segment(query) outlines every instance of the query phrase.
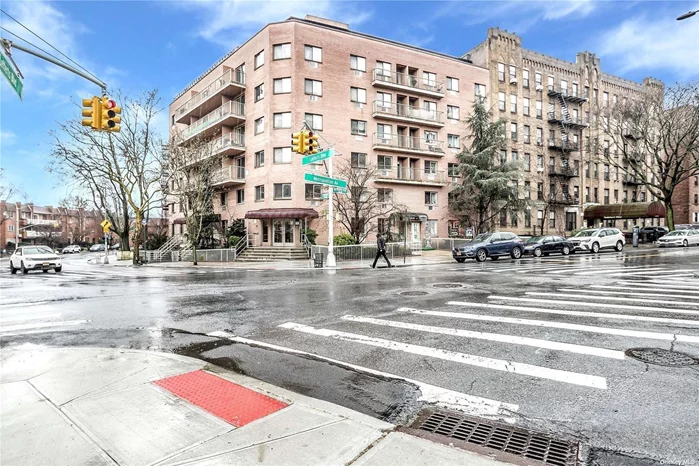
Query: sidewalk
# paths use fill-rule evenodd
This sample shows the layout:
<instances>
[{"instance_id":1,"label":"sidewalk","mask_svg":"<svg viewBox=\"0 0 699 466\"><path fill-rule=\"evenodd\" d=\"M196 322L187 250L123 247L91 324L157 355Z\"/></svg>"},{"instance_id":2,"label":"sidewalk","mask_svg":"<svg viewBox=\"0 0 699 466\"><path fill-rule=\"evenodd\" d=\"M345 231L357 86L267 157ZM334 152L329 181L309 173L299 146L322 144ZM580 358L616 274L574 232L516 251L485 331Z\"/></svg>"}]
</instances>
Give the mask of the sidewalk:
<instances>
[{"instance_id":1,"label":"sidewalk","mask_svg":"<svg viewBox=\"0 0 699 466\"><path fill-rule=\"evenodd\" d=\"M183 356L145 351L89 348L33 349L25 347L22 351L3 351L2 356L0 393L1 399L0 463L4 466L96 465L283 465L296 466L351 465L373 466L394 465L420 465L505 466L509 464L395 431L393 425L330 403L310 398Z\"/></svg>"}]
</instances>

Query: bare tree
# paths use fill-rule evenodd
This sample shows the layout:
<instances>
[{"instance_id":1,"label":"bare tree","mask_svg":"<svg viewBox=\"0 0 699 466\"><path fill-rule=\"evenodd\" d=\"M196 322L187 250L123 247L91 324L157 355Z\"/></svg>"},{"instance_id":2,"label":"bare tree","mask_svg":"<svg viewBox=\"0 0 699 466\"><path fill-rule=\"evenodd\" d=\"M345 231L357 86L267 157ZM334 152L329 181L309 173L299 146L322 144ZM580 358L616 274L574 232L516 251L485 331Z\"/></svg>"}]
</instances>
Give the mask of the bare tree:
<instances>
[{"instance_id":1,"label":"bare tree","mask_svg":"<svg viewBox=\"0 0 699 466\"><path fill-rule=\"evenodd\" d=\"M630 99L618 103L609 109L600 109L600 117L603 121L602 128L603 132L613 145L609 149L603 148L597 158L622 170L627 180L636 181L663 203L666 209L666 221L669 228L674 230L674 212L672 204L673 193L678 185L690 177L699 175L699 82L683 84L677 84L667 89L664 94L660 91L650 91L638 99Z\"/></svg>"},{"instance_id":2,"label":"bare tree","mask_svg":"<svg viewBox=\"0 0 699 466\"><path fill-rule=\"evenodd\" d=\"M73 242L80 243L84 242L85 234L85 229L86 210L89 207L90 203L87 198L77 194L65 197L59 201L59 206L65 210L66 224L68 227L68 235L72 240ZM77 224L71 225L71 218L74 214Z\"/></svg>"},{"instance_id":3,"label":"bare tree","mask_svg":"<svg viewBox=\"0 0 699 466\"><path fill-rule=\"evenodd\" d=\"M193 251L193 264L197 265L197 249L200 243L211 230L216 221L213 210L213 200L215 192L215 184L224 182L228 177L233 176L226 170L234 170L238 167L230 166L224 167L221 156L216 154L214 143L197 136L186 140L181 134L176 132L172 134L168 150L168 168L169 178L166 183L168 198L179 203L187 230L186 238Z\"/></svg>"},{"instance_id":4,"label":"bare tree","mask_svg":"<svg viewBox=\"0 0 699 466\"><path fill-rule=\"evenodd\" d=\"M142 220L150 209L159 207L162 196L160 185L163 170L162 141L155 128L160 111L160 100L156 90L149 91L134 99L117 95L117 100L122 102L123 114L120 133L96 131L82 126L79 120L74 119L60 125L58 132L54 133L54 146L49 170L76 182L79 187L89 190L96 208L111 221L113 230L120 236L123 249L128 250L130 237L131 219L135 220L133 224L133 264L139 263L139 251L141 239Z\"/></svg>"},{"instance_id":5,"label":"bare tree","mask_svg":"<svg viewBox=\"0 0 699 466\"><path fill-rule=\"evenodd\" d=\"M18 193L17 189L12 185L5 182L3 174L3 169L0 168L0 200L7 201L11 201L11 198ZM8 211L6 205L5 207L6 211L0 213L0 227L2 227L7 219L15 212L13 208L12 212ZM12 203L12 204L14 208L14 203Z\"/></svg>"},{"instance_id":6,"label":"bare tree","mask_svg":"<svg viewBox=\"0 0 699 466\"><path fill-rule=\"evenodd\" d=\"M379 218L387 218L402 207L395 200L391 189L379 190L372 185L377 173L377 167L373 165L358 167L352 166L351 161L346 160L339 165L337 176L347 181L347 194L334 193L333 199L334 207L340 218L340 222L349 234L353 236L356 244L360 244L373 232L377 231Z\"/></svg>"}]
</instances>

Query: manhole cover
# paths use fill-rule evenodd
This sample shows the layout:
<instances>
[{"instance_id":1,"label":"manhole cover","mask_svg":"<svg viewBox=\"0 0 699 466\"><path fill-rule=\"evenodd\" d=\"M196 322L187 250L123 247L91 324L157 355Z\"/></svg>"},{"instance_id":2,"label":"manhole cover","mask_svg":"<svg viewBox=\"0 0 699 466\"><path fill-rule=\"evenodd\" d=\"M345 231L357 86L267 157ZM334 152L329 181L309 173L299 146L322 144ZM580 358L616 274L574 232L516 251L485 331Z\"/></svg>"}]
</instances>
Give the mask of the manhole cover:
<instances>
[{"instance_id":1,"label":"manhole cover","mask_svg":"<svg viewBox=\"0 0 699 466\"><path fill-rule=\"evenodd\" d=\"M449 283L439 283L437 284L433 284L433 287L438 288L458 288L463 286L461 284Z\"/></svg>"},{"instance_id":2,"label":"manhole cover","mask_svg":"<svg viewBox=\"0 0 699 466\"><path fill-rule=\"evenodd\" d=\"M424 291L407 291L399 293L404 296L420 296L427 295L428 293Z\"/></svg>"},{"instance_id":3,"label":"manhole cover","mask_svg":"<svg viewBox=\"0 0 699 466\"><path fill-rule=\"evenodd\" d=\"M630 357L641 361L650 364L666 366L686 366L699 364L699 360L696 359L686 354L659 348L633 348L625 351L625 354Z\"/></svg>"}]
</instances>

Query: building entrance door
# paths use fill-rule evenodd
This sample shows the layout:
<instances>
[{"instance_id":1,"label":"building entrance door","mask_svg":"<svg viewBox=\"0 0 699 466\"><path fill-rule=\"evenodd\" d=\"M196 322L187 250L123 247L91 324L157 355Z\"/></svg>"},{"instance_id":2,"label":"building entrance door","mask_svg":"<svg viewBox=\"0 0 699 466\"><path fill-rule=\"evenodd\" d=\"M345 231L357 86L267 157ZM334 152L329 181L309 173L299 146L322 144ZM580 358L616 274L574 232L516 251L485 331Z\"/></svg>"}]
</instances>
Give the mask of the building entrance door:
<instances>
[{"instance_id":1,"label":"building entrance door","mask_svg":"<svg viewBox=\"0 0 699 466\"><path fill-rule=\"evenodd\" d=\"M414 222L412 223L411 224L411 229L410 242L417 243L421 242L420 237L420 223L418 222Z\"/></svg>"},{"instance_id":2,"label":"building entrance door","mask_svg":"<svg viewBox=\"0 0 699 466\"><path fill-rule=\"evenodd\" d=\"M273 223L273 246L292 247L295 245L294 236L294 220L275 220Z\"/></svg>"}]
</instances>

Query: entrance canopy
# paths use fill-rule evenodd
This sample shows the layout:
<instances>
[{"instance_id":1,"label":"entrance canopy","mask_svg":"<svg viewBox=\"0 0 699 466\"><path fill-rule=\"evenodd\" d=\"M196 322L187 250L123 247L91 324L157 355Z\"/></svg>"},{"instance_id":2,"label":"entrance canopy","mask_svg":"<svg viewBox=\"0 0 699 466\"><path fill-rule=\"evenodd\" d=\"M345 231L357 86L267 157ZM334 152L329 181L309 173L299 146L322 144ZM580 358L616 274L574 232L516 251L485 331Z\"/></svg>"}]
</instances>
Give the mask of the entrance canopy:
<instances>
[{"instance_id":1,"label":"entrance canopy","mask_svg":"<svg viewBox=\"0 0 699 466\"><path fill-rule=\"evenodd\" d=\"M246 219L295 219L318 218L319 216L318 212L313 209L307 208L266 208L268 209L263 209L248 211L245 216Z\"/></svg>"},{"instance_id":2,"label":"entrance canopy","mask_svg":"<svg viewBox=\"0 0 699 466\"><path fill-rule=\"evenodd\" d=\"M391 215L400 220L398 221L419 222L426 222L428 219L427 215L418 213L412 213L408 212L406 213L398 212Z\"/></svg>"},{"instance_id":3,"label":"entrance canopy","mask_svg":"<svg viewBox=\"0 0 699 466\"><path fill-rule=\"evenodd\" d=\"M658 201L647 203L628 203L591 206L584 210L584 219L626 219L649 218L665 218L666 214L666 210L663 204Z\"/></svg>"}]
</instances>

